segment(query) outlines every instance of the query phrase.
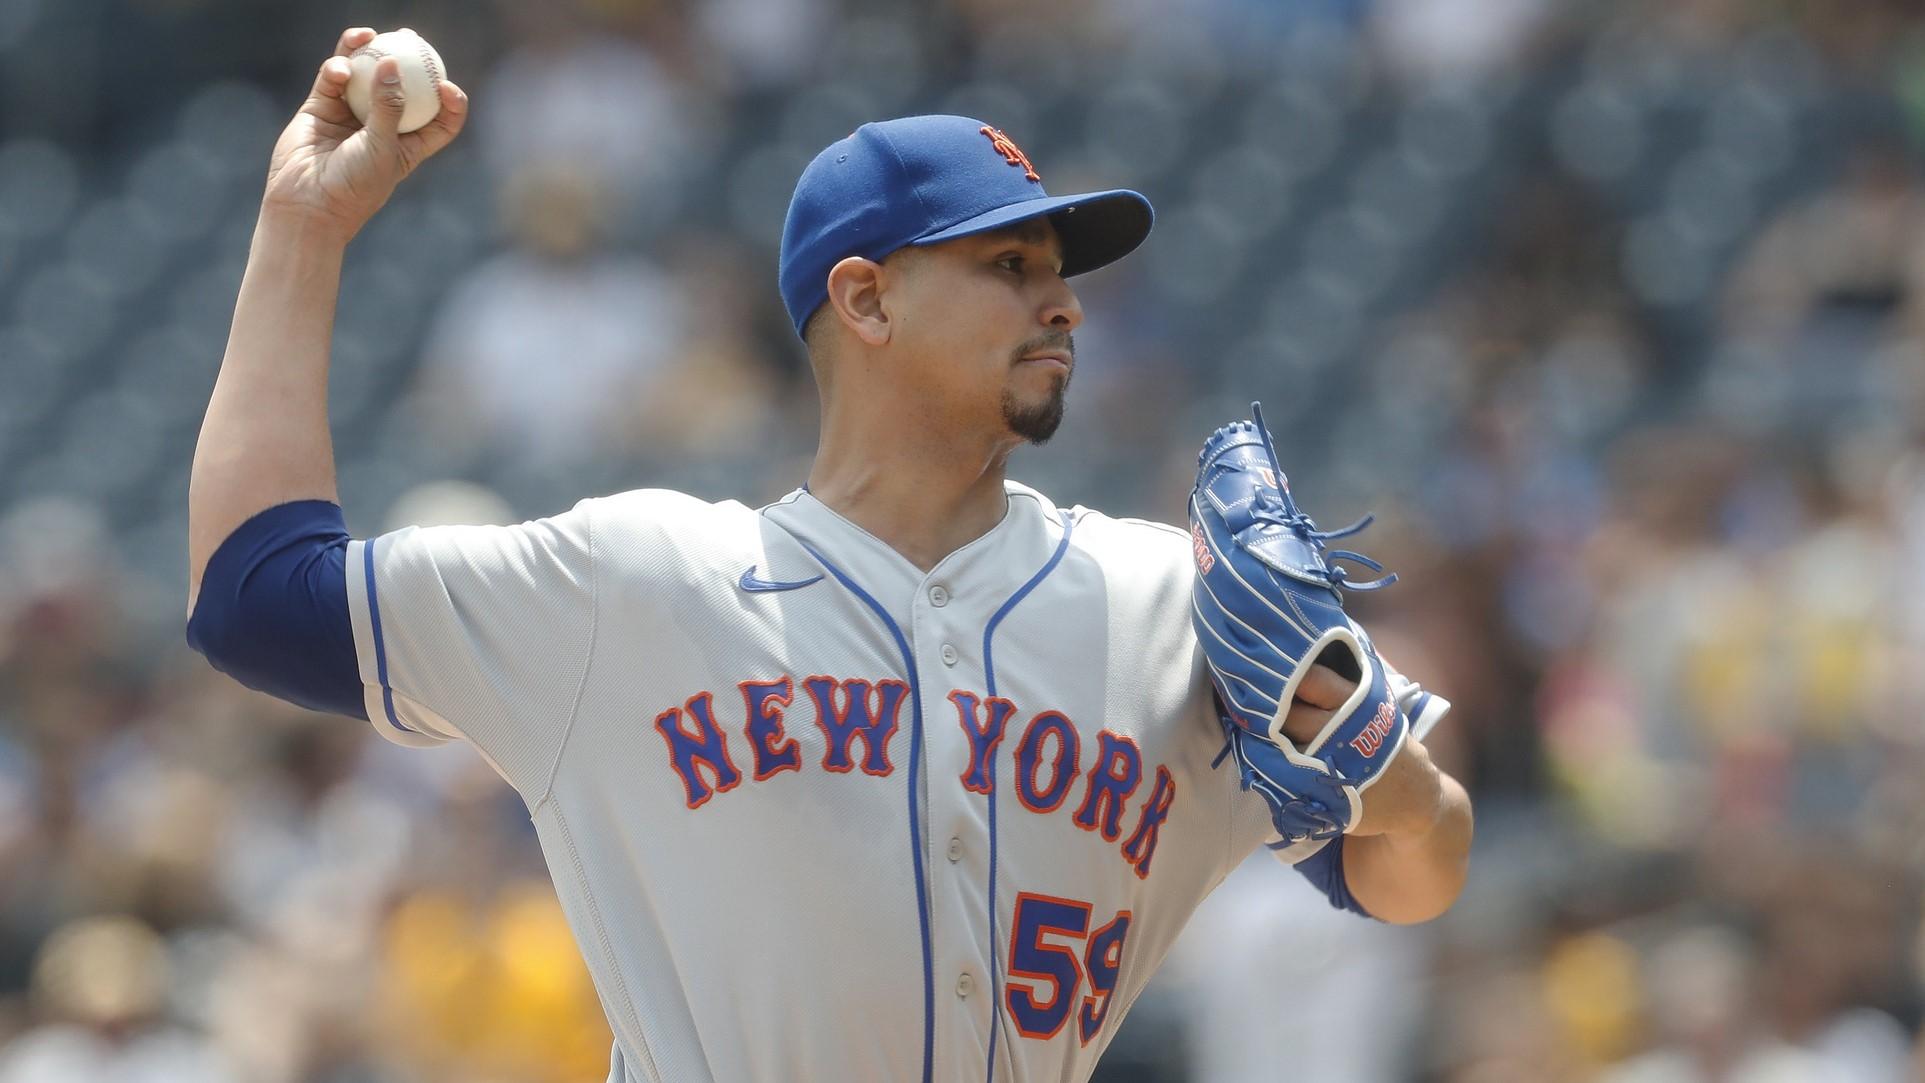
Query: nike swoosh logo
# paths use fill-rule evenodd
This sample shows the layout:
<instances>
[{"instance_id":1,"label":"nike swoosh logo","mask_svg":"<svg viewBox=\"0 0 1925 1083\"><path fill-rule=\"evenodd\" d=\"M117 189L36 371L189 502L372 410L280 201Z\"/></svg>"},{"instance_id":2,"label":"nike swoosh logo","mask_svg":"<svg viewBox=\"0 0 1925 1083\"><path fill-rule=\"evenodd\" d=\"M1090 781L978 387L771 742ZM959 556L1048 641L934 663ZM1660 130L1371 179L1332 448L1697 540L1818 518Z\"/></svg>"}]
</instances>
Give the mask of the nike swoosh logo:
<instances>
[{"instance_id":1,"label":"nike swoosh logo","mask_svg":"<svg viewBox=\"0 0 1925 1083\"><path fill-rule=\"evenodd\" d=\"M756 574L756 566L752 565L741 574L739 585L743 591L754 593L787 591L802 588L822 580L823 576L819 574L806 580L790 581L777 581L761 579Z\"/></svg>"}]
</instances>

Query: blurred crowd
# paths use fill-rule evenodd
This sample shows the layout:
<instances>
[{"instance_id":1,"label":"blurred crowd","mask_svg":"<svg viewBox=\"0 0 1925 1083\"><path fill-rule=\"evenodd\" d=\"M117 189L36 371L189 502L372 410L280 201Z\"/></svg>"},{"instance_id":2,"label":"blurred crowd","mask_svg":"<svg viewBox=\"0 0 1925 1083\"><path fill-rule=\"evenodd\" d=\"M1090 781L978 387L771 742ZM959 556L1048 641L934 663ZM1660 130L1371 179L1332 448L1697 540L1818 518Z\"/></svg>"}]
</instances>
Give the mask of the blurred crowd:
<instances>
[{"instance_id":1,"label":"blurred crowd","mask_svg":"<svg viewBox=\"0 0 1925 1083\"><path fill-rule=\"evenodd\" d=\"M984 116L1023 144L1054 191L1136 186L1158 205L1159 228L1138 256L1077 282L1087 312L1068 420L1050 447L1018 453L1012 476L1108 513L1177 520L1202 437L1261 397L1300 502L1328 523L1377 512L1363 546L1404 578L1357 609L1396 664L1457 705L1431 746L1476 797L1479 836L1466 897L1439 923L1400 930L1344 916L1264 855L1212 895L1099 1068L1099 1083L1232 1083L1277 1078L1456 1083L1877 1083L1925 1078L1925 502L1925 21L1899 0L1810 6L1750 0L914 0L602 0L254 5L232 0L0 0L0 1083L581 1083L605 1078L609 1035L542 868L524 808L469 749L395 749L357 723L311 715L239 689L184 649L185 483L195 429L217 366L269 146L343 22L413 26L434 41L474 100L469 135L409 182L351 249L335 345L332 406L348 522L362 536L406 523L510 521L645 484L759 503L802 482L817 401L774 289L774 252L790 187L813 151L867 119L930 110Z\"/></svg>"}]
</instances>

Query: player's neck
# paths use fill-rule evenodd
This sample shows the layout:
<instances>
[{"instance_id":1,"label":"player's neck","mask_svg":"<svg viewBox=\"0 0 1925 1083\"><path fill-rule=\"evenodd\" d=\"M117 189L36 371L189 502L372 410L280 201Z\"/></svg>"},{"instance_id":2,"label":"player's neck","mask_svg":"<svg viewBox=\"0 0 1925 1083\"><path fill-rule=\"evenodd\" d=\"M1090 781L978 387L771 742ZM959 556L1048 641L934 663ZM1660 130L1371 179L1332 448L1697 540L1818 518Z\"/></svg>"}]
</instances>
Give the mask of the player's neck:
<instances>
[{"instance_id":1,"label":"player's neck","mask_svg":"<svg viewBox=\"0 0 1925 1083\"><path fill-rule=\"evenodd\" d=\"M947 440L906 441L900 429L889 437L895 442L885 447L826 429L809 475L808 490L822 503L884 542L921 570L928 571L949 554L988 532L1001 522L1007 510L1004 469L1011 447L998 444L971 454Z\"/></svg>"}]
</instances>

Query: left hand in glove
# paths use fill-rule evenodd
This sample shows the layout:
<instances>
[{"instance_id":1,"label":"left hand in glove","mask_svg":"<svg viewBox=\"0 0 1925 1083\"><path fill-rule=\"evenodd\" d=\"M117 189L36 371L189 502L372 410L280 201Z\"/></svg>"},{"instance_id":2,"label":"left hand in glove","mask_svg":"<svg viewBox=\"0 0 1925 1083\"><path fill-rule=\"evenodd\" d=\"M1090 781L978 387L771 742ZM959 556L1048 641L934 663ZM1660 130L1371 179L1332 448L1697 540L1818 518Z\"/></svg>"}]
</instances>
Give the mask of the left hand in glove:
<instances>
[{"instance_id":1,"label":"left hand in glove","mask_svg":"<svg viewBox=\"0 0 1925 1083\"><path fill-rule=\"evenodd\" d=\"M1431 725L1448 709L1448 701L1427 693L1392 669L1390 686L1404 693L1397 696L1400 708L1411 721L1411 732L1402 749L1375 779L1361 819L1348 829L1348 834L1365 835L1424 832L1433 824L1443 798L1442 776L1431 760L1416 719L1424 716ZM1300 746L1313 740L1330 723L1336 710L1356 691L1356 685L1328 667L1312 663L1286 713L1283 734ZM1421 696L1425 701L1420 707L1416 702Z\"/></svg>"},{"instance_id":2,"label":"left hand in glove","mask_svg":"<svg viewBox=\"0 0 1925 1083\"><path fill-rule=\"evenodd\" d=\"M1442 714L1443 702L1408 685L1399 688L1367 637L1343 611L1341 587L1368 591L1395 579L1353 585L1338 560L1381 569L1361 554L1328 549L1325 542L1359 532L1369 521L1338 531L1323 531L1294 504L1259 412L1253 404L1254 422L1235 422L1217 431L1203 447L1189 515L1197 569L1193 592L1193 622L1217 692L1220 713L1244 786L1264 796L1279 834L1286 840L1327 839L1365 824L1363 794L1384 777L1411 733L1410 707L1428 727ZM1323 712L1319 725L1293 735L1287 732L1293 706L1300 700Z\"/></svg>"}]
</instances>

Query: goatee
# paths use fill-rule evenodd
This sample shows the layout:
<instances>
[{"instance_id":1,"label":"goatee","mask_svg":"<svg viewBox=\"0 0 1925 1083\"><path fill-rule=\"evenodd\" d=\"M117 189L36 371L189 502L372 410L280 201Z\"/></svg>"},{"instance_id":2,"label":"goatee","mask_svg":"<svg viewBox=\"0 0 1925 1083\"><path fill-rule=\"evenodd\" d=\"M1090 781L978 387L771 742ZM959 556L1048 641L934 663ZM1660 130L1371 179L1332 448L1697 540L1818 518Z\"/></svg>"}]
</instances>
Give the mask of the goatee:
<instances>
[{"instance_id":1,"label":"goatee","mask_svg":"<svg viewBox=\"0 0 1925 1083\"><path fill-rule=\"evenodd\" d=\"M1058 429L1065 413L1068 377L1055 380L1051 393L1042 403L1026 404L1017 399L1013 392L1005 390L1002 402L1003 417L1010 431L1032 444L1040 446L1046 443Z\"/></svg>"}]
</instances>

